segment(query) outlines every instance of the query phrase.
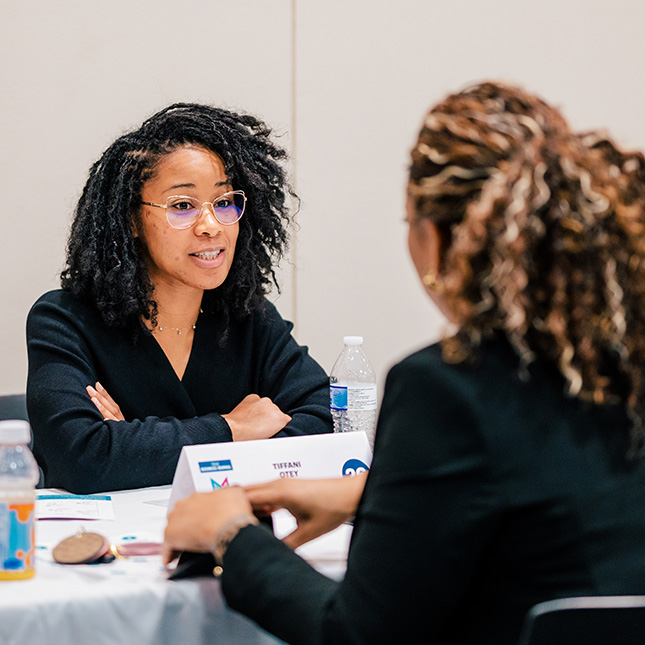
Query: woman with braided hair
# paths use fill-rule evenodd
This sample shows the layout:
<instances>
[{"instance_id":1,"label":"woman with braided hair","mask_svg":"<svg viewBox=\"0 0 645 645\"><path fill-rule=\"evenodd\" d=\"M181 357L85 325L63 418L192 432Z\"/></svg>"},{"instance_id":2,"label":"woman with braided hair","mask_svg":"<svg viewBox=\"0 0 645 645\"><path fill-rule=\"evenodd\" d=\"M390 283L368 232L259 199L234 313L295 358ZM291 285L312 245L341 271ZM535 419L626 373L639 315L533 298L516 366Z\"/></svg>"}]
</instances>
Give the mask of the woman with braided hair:
<instances>
[{"instance_id":1,"label":"woman with braided hair","mask_svg":"<svg viewBox=\"0 0 645 645\"><path fill-rule=\"evenodd\" d=\"M558 111L524 90L497 83L482 83L446 98L428 113L412 152L407 201L410 255L428 293L452 323L452 335L402 361L389 373L378 423L372 467L367 476L335 480L277 482L193 496L175 505L166 530L165 561L181 550L211 550L223 568L223 590L229 604L290 643L517 643L526 611L541 600L582 595L633 594L645 592L645 481L642 366L645 355L645 237L644 233L645 161L641 153L624 154L604 135L573 133ZM336 583L319 574L289 550L355 516L345 580ZM282 544L256 523L254 515L279 507L288 508L298 519L298 528Z\"/></svg>"},{"instance_id":2,"label":"woman with braided hair","mask_svg":"<svg viewBox=\"0 0 645 645\"><path fill-rule=\"evenodd\" d=\"M94 164L75 211L68 244L67 265L62 274L62 289L45 294L31 309L27 325L29 364L27 403L34 436L34 451L44 472L44 484L83 493L171 483L182 445L314 433L331 432L327 374L291 336L291 327L264 297L271 283L276 283L274 264L283 254L287 241L289 190L282 165L287 155L271 141L269 128L257 118L199 104L175 104L150 117L140 128L117 139Z\"/></svg>"}]
</instances>

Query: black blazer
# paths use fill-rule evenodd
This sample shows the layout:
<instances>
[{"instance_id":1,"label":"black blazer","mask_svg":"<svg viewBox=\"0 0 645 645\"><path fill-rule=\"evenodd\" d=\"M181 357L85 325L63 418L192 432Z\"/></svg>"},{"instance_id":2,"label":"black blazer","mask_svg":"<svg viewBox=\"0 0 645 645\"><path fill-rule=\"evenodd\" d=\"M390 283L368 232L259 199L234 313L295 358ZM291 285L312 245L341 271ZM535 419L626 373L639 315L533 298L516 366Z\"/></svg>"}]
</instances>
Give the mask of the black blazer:
<instances>
[{"instance_id":1,"label":"black blazer","mask_svg":"<svg viewBox=\"0 0 645 645\"><path fill-rule=\"evenodd\" d=\"M34 453L43 470L47 487L60 487L78 493L134 488L171 483L182 445L231 441L231 430L221 415L229 412L249 393L267 396L293 419L278 436L331 432L332 425L329 407L328 379L324 371L291 336L292 325L282 319L273 305L266 301L262 310L257 310L241 321L231 320L225 345L220 344L224 329L218 316L204 312L197 320L191 355L181 382L152 334L105 327L96 309L63 291L53 291L40 298L31 310L27 323L28 366L27 403L34 436ZM99 380L122 409L126 422L104 421L84 389Z\"/></svg>"},{"instance_id":2,"label":"black blazer","mask_svg":"<svg viewBox=\"0 0 645 645\"><path fill-rule=\"evenodd\" d=\"M438 345L416 353L390 370L377 429L374 459L358 511L344 581L338 583L321 576L260 527L245 527L233 540L224 558L223 590L229 603L290 643L463 643L500 645L517 642L525 613L535 603L552 598L580 595L645 593L645 463L626 460L628 422L623 411L584 405L565 397L563 380L546 366L534 366L527 381L519 379L516 356L505 342L486 343L477 365L450 365L443 363Z\"/></svg>"}]
</instances>

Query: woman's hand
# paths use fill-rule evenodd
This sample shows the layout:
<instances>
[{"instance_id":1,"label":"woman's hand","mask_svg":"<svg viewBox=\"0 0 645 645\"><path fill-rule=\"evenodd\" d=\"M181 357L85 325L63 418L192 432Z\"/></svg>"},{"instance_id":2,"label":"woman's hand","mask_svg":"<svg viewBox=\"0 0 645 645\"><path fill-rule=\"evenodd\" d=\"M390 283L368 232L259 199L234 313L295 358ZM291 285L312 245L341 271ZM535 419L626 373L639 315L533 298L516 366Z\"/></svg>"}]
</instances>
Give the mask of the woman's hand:
<instances>
[{"instance_id":1,"label":"woman's hand","mask_svg":"<svg viewBox=\"0 0 645 645\"><path fill-rule=\"evenodd\" d=\"M291 419L290 415L285 414L267 397L260 398L257 394L248 394L230 413L221 415L227 422L231 430L234 441L265 439L271 437L281 430Z\"/></svg>"},{"instance_id":2,"label":"woman's hand","mask_svg":"<svg viewBox=\"0 0 645 645\"><path fill-rule=\"evenodd\" d=\"M253 515L251 505L242 488L234 486L207 493L195 493L185 499L178 501L169 515L162 550L162 558L164 566L177 557L181 551L208 552L212 550L219 530L234 517L243 514Z\"/></svg>"},{"instance_id":3,"label":"woman's hand","mask_svg":"<svg viewBox=\"0 0 645 645\"><path fill-rule=\"evenodd\" d=\"M86 389L92 401L103 416L104 420L121 421L125 420L120 408L101 384L97 380L95 387L87 386Z\"/></svg>"},{"instance_id":4,"label":"woman's hand","mask_svg":"<svg viewBox=\"0 0 645 645\"><path fill-rule=\"evenodd\" d=\"M295 548L306 542L332 530L354 516L365 484L367 473L359 475L332 479L281 479L262 484L247 486L244 489L257 515L266 515L281 507L287 509L297 519L297 528L283 540L290 548Z\"/></svg>"}]
</instances>

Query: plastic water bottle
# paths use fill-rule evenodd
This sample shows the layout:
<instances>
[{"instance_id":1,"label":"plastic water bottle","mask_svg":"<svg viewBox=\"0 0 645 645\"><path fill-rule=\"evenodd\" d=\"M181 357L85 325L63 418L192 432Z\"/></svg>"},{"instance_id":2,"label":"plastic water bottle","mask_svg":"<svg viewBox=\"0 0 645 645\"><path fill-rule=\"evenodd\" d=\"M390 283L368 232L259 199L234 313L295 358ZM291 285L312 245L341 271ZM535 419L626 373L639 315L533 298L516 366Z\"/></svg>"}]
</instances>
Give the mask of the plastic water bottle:
<instances>
[{"instance_id":1,"label":"plastic water bottle","mask_svg":"<svg viewBox=\"0 0 645 645\"><path fill-rule=\"evenodd\" d=\"M36 461L28 447L31 435L29 425L26 421L16 420L0 421L0 580L13 580L31 578L35 572L35 487L39 479L39 471Z\"/></svg>"},{"instance_id":2,"label":"plastic water bottle","mask_svg":"<svg viewBox=\"0 0 645 645\"><path fill-rule=\"evenodd\" d=\"M334 423L334 432L362 431L366 432L370 446L373 450L376 417L377 399L377 390L375 374L373 369L362 348L363 336L345 336L343 340L345 347L335 362L330 374L330 408Z\"/></svg>"}]
</instances>

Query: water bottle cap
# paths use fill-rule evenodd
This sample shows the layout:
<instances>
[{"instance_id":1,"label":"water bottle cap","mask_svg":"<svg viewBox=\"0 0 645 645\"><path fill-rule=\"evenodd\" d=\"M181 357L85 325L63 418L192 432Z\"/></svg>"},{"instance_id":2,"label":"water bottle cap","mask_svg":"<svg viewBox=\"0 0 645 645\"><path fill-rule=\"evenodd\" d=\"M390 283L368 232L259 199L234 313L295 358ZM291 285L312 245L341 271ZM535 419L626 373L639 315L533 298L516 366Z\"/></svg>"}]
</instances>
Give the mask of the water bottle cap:
<instances>
[{"instance_id":1,"label":"water bottle cap","mask_svg":"<svg viewBox=\"0 0 645 645\"><path fill-rule=\"evenodd\" d=\"M344 344L345 345L354 346L358 346L363 344L363 337L361 336L344 336L343 340Z\"/></svg>"},{"instance_id":2,"label":"water bottle cap","mask_svg":"<svg viewBox=\"0 0 645 645\"><path fill-rule=\"evenodd\" d=\"M31 432L29 423L27 421L14 419L16 420L6 420L0 421L0 443L21 443L28 444L31 438Z\"/></svg>"}]
</instances>

